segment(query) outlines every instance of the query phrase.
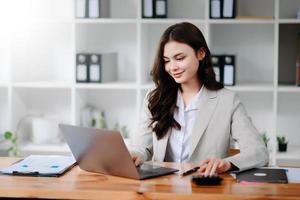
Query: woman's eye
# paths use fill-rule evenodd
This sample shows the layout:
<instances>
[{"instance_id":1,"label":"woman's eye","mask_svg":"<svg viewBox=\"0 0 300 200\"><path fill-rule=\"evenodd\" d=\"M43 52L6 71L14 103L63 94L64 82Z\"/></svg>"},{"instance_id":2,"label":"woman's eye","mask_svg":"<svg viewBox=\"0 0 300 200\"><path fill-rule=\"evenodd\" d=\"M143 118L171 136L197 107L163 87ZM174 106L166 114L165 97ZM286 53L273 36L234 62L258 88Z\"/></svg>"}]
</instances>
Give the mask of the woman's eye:
<instances>
[{"instance_id":1,"label":"woman's eye","mask_svg":"<svg viewBox=\"0 0 300 200\"><path fill-rule=\"evenodd\" d=\"M170 61L168 60L164 60L164 63L168 63Z\"/></svg>"},{"instance_id":2,"label":"woman's eye","mask_svg":"<svg viewBox=\"0 0 300 200\"><path fill-rule=\"evenodd\" d=\"M186 57L180 57L176 59L179 61L181 61Z\"/></svg>"}]
</instances>

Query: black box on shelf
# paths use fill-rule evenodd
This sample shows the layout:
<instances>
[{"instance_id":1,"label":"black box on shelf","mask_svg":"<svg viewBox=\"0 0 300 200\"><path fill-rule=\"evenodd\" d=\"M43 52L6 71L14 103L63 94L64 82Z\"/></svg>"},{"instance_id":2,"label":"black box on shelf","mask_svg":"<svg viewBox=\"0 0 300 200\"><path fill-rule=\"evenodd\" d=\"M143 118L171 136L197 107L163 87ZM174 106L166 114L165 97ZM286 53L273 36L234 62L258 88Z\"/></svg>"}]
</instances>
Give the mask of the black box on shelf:
<instances>
[{"instance_id":1,"label":"black box on shelf","mask_svg":"<svg viewBox=\"0 0 300 200\"><path fill-rule=\"evenodd\" d=\"M104 83L107 82L113 82L118 80L118 70L117 65L118 67L118 62L117 53L102 53L104 54L100 54L100 82Z\"/></svg>"},{"instance_id":2,"label":"black box on shelf","mask_svg":"<svg viewBox=\"0 0 300 200\"><path fill-rule=\"evenodd\" d=\"M142 0L142 17L145 18L166 18L167 16L167 0Z\"/></svg>"},{"instance_id":3,"label":"black box on shelf","mask_svg":"<svg viewBox=\"0 0 300 200\"><path fill-rule=\"evenodd\" d=\"M88 78L89 72L88 65L89 55L87 54L78 53L76 56L76 82L81 83L85 83L89 81L89 76Z\"/></svg>"}]
</instances>

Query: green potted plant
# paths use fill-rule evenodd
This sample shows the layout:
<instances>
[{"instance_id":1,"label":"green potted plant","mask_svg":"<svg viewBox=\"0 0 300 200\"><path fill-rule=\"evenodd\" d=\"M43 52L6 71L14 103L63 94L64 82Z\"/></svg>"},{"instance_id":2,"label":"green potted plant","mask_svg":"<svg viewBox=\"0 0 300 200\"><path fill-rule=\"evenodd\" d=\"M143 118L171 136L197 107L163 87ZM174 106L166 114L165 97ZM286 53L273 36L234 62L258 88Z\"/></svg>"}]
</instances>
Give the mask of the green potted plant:
<instances>
[{"instance_id":1,"label":"green potted plant","mask_svg":"<svg viewBox=\"0 0 300 200\"><path fill-rule=\"evenodd\" d=\"M279 152L286 152L287 150L287 145L288 143L285 137L286 136L277 136L278 148Z\"/></svg>"},{"instance_id":2,"label":"green potted plant","mask_svg":"<svg viewBox=\"0 0 300 200\"><path fill-rule=\"evenodd\" d=\"M6 153L7 151L8 155L13 156L19 156L20 153L18 147L17 142L17 138L12 132L8 131L7 131L1 136L0 143L0 144L9 142L7 149L6 147Z\"/></svg>"},{"instance_id":3,"label":"green potted plant","mask_svg":"<svg viewBox=\"0 0 300 200\"><path fill-rule=\"evenodd\" d=\"M262 138L265 145L267 147L269 140L268 136L267 135L265 131L262 135Z\"/></svg>"}]
</instances>

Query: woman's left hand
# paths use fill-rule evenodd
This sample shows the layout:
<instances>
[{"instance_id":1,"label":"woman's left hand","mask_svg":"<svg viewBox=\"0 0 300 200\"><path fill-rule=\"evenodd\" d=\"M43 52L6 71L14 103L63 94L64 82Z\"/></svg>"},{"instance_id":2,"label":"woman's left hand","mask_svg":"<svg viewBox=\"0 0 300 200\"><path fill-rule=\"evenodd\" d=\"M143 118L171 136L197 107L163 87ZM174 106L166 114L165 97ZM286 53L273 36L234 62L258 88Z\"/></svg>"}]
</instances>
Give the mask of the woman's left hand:
<instances>
[{"instance_id":1,"label":"woman's left hand","mask_svg":"<svg viewBox=\"0 0 300 200\"><path fill-rule=\"evenodd\" d=\"M211 157L202 161L201 162L199 166L200 168L198 171L205 176L212 176L217 173L220 173L228 171L231 167L231 163L230 162L223 159L218 158L214 157Z\"/></svg>"}]
</instances>

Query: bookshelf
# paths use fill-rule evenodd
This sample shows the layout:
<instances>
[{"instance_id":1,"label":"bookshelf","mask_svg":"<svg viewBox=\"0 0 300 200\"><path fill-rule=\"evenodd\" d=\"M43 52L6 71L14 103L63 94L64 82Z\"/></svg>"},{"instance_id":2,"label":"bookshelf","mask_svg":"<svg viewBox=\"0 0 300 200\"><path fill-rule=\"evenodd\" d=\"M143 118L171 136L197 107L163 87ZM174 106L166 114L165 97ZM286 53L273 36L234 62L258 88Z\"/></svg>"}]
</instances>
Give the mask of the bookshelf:
<instances>
[{"instance_id":1,"label":"bookshelf","mask_svg":"<svg viewBox=\"0 0 300 200\"><path fill-rule=\"evenodd\" d=\"M231 53L236 55L236 86L228 87L238 93L254 123L261 133L266 132L269 138L270 164L300 165L299 148L300 112L299 108L300 96L300 88L295 86L295 66L297 50L297 35L300 30L300 19L295 19L300 0L239 0L237 19L209 19L209 0L168 0L168 19L141 19L141 0L110 0L110 18L80 19L74 17L75 0L26 0L19 2L18 14L7 20L10 10L14 8L14 1L9 0L0 2L0 26L5 30L0 33L0 108L0 131L14 130L19 120L29 115L55 116L63 122L79 124L81 110L84 105L90 104L106 112L109 128L117 122L121 125L126 125L132 135L138 121L141 105L147 90L153 86L149 74L160 35L169 26L177 22L188 21L197 25L204 35L213 54ZM118 52L118 82L98 84L75 83L75 55L79 52L95 53ZM31 153L55 153L68 154L69 150L64 143L52 145L35 145L30 142L31 133L30 120L26 120L20 132L20 146L24 155ZM284 153L277 153L276 134L286 136L289 141L288 151Z\"/></svg>"}]
</instances>

